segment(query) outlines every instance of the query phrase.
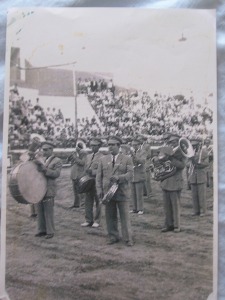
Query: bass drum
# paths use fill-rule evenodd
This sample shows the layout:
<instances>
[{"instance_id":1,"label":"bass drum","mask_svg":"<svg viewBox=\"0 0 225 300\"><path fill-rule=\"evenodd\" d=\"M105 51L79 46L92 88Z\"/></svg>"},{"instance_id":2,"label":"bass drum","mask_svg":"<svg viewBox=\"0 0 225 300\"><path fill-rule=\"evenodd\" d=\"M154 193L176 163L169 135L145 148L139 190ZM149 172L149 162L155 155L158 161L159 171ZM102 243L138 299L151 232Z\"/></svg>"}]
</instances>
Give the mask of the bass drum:
<instances>
[{"instance_id":1,"label":"bass drum","mask_svg":"<svg viewBox=\"0 0 225 300\"><path fill-rule=\"evenodd\" d=\"M8 186L12 196L17 202L24 204L35 204L41 201L45 195L47 190L47 180L43 174L37 170L37 166L34 162L30 161L26 161L21 163L14 167L10 174L9 182Z\"/></svg>"}]
</instances>

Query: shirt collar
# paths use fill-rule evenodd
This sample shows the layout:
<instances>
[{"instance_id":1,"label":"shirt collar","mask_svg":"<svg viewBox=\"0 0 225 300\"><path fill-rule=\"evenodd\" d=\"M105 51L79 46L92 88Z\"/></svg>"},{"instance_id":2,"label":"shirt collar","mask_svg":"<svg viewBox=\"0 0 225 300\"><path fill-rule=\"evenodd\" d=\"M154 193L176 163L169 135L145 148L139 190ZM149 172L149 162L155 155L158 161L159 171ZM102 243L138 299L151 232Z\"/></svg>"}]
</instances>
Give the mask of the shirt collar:
<instances>
[{"instance_id":1,"label":"shirt collar","mask_svg":"<svg viewBox=\"0 0 225 300\"><path fill-rule=\"evenodd\" d=\"M115 157L115 161L116 161L119 154L118 152L118 154L114 156ZM111 153L111 155L113 161L113 155Z\"/></svg>"}]
</instances>

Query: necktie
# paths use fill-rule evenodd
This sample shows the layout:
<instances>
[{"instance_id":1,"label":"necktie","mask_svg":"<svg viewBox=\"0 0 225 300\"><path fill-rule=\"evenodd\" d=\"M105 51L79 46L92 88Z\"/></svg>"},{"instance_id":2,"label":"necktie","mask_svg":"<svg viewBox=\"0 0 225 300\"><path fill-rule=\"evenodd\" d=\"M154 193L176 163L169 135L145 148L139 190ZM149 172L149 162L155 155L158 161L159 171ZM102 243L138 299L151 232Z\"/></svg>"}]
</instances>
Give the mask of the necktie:
<instances>
[{"instance_id":1,"label":"necktie","mask_svg":"<svg viewBox=\"0 0 225 300\"><path fill-rule=\"evenodd\" d=\"M115 156L113 155L112 166L114 169L115 161Z\"/></svg>"}]
</instances>

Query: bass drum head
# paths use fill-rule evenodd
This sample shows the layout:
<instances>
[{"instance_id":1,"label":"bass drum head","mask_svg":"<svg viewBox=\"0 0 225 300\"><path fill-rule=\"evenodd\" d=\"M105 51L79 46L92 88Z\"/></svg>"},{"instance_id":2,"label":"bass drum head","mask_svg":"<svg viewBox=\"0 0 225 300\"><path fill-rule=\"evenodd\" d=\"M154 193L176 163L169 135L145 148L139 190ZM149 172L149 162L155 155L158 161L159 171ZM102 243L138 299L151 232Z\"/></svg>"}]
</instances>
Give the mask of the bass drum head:
<instances>
[{"instance_id":1,"label":"bass drum head","mask_svg":"<svg viewBox=\"0 0 225 300\"><path fill-rule=\"evenodd\" d=\"M47 181L45 177L42 173L37 170L37 165L31 161L27 161L15 167L12 171L10 179L9 187L12 195L18 202L23 203L33 204L37 203L41 201L45 195L47 190Z\"/></svg>"}]
</instances>

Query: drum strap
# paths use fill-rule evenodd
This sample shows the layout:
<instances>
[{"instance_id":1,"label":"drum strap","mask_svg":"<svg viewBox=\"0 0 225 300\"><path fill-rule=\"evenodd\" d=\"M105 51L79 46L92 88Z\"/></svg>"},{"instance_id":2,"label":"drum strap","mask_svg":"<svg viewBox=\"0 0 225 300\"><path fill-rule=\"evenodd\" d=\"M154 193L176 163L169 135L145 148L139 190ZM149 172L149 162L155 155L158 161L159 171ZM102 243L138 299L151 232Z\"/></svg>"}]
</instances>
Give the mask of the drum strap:
<instances>
[{"instance_id":1,"label":"drum strap","mask_svg":"<svg viewBox=\"0 0 225 300\"><path fill-rule=\"evenodd\" d=\"M55 157L54 155L50 157L49 158L49 159L45 165L45 167L48 167L49 165Z\"/></svg>"},{"instance_id":2,"label":"drum strap","mask_svg":"<svg viewBox=\"0 0 225 300\"><path fill-rule=\"evenodd\" d=\"M91 169L90 168L92 164L95 156L95 153L93 153L91 160L87 168L87 169Z\"/></svg>"}]
</instances>

